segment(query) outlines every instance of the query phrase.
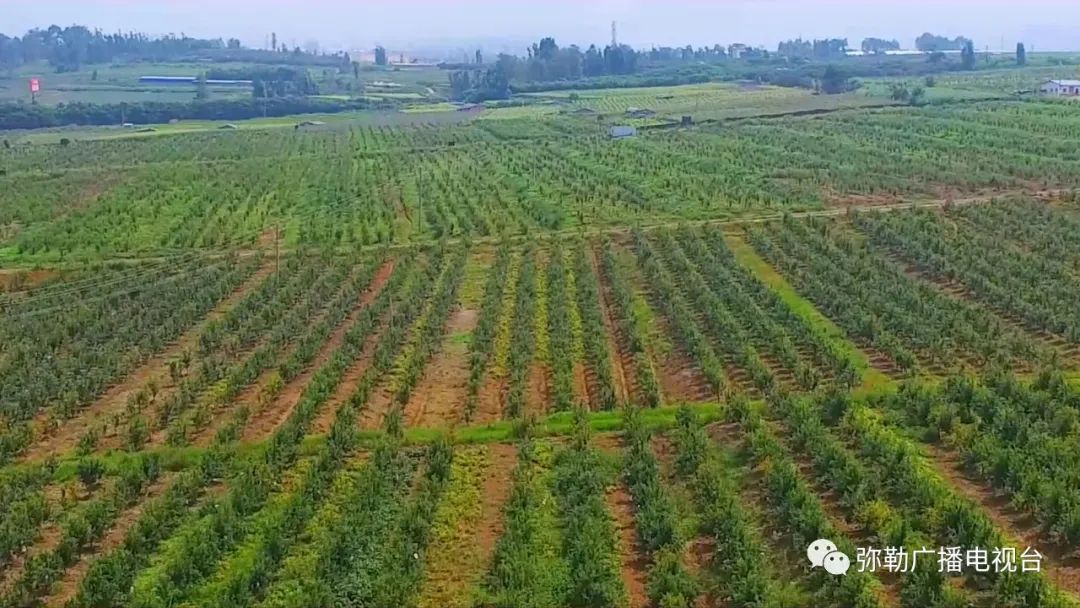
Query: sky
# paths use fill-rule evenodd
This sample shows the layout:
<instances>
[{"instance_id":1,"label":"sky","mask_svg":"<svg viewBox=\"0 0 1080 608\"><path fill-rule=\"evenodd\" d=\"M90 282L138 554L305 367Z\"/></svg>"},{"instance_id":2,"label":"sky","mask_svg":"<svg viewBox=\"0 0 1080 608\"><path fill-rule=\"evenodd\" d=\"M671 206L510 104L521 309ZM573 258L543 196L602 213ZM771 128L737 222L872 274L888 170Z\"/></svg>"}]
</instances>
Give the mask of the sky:
<instances>
[{"instance_id":1,"label":"sky","mask_svg":"<svg viewBox=\"0 0 1080 608\"><path fill-rule=\"evenodd\" d=\"M238 37L248 46L263 47L271 30L291 46L306 46L317 40L322 50L361 50L381 44L392 50L440 46L482 46L488 50L522 49L527 42L551 34L562 45L608 42L612 20L618 23L619 40L637 47L727 44L740 42L774 48L779 41L797 37L846 37L854 47L866 36L898 39L905 48L912 48L914 38L925 31L948 36L964 35L974 39L979 48L1013 48L1019 40L1038 50L1080 50L1080 2L1069 0L549 0L526 2L482 0L172 0L0 0L0 33L17 34L36 26L81 24L108 31L133 30L154 34L179 33L201 37Z\"/></svg>"}]
</instances>

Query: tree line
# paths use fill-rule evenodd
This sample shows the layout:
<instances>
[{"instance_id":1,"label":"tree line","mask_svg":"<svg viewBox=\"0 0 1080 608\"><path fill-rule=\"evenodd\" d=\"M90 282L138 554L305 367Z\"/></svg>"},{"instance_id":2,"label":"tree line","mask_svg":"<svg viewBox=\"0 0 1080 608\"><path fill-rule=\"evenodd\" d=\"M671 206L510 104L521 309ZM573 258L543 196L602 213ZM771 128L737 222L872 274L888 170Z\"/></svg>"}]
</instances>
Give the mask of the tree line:
<instances>
[{"instance_id":1,"label":"tree line","mask_svg":"<svg viewBox=\"0 0 1080 608\"><path fill-rule=\"evenodd\" d=\"M137 32L107 34L98 29L92 30L85 26L75 25L64 28L52 25L45 29L34 28L21 35L10 36L0 33L0 69L11 70L25 64L46 61L58 72L76 71L85 65L105 64L120 60L160 61L205 58L221 61L244 61L348 66L351 61L347 54L321 55L296 48L289 50L283 45L278 47L275 36L274 51L244 48L238 38L203 39L180 35L151 36Z\"/></svg>"},{"instance_id":2,"label":"tree line","mask_svg":"<svg viewBox=\"0 0 1080 608\"><path fill-rule=\"evenodd\" d=\"M0 130L13 129L28 129L74 125L114 125L123 123L140 124L166 123L173 119L224 120L239 120L264 116L281 116L310 113L333 113L390 106L361 99L340 100L334 99L316 99L298 96L281 97L270 96L260 99L238 99L183 102L154 102L100 104L92 103L72 103L49 106L19 102L0 104Z\"/></svg>"},{"instance_id":3,"label":"tree line","mask_svg":"<svg viewBox=\"0 0 1080 608\"><path fill-rule=\"evenodd\" d=\"M627 45L610 45L600 48L593 44L583 51L578 45L559 47L554 38L546 37L527 48L525 58L502 53L494 63L484 68L454 70L450 74L451 95L454 99L466 101L480 101L494 99L505 99L509 97L511 82L527 83L534 82L565 82L597 77L631 75L638 71L644 54Z\"/></svg>"}]
</instances>

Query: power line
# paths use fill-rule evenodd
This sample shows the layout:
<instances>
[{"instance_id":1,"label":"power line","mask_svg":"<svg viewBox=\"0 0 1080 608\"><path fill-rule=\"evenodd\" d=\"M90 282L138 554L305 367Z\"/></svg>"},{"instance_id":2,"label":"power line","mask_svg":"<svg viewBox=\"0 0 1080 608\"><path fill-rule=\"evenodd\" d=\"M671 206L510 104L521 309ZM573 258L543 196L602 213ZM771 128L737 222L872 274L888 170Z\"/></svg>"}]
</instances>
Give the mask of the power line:
<instances>
[{"instance_id":1,"label":"power line","mask_svg":"<svg viewBox=\"0 0 1080 608\"><path fill-rule=\"evenodd\" d=\"M40 301L76 294L82 291L107 287L159 274L197 260L201 257L198 253L193 252L176 259L156 264L149 268L139 267L129 272L123 272L103 277L81 279L79 283L60 283L55 285L54 289L39 293L28 290L0 296L0 305L9 304L20 306L36 303ZM19 293L29 293L26 297L18 297Z\"/></svg>"}]
</instances>

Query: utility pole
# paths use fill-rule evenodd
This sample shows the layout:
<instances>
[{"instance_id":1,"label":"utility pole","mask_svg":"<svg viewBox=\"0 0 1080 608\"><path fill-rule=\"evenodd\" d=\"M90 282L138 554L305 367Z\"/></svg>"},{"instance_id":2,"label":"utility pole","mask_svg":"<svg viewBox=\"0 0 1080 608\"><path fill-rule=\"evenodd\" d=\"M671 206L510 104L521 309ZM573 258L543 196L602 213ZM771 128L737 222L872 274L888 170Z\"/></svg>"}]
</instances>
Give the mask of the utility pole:
<instances>
[{"instance_id":1,"label":"utility pole","mask_svg":"<svg viewBox=\"0 0 1080 608\"><path fill-rule=\"evenodd\" d=\"M418 206L417 217L417 222L416 229L418 233L421 230L423 210L422 212L423 196L423 190L422 173L418 169L417 176Z\"/></svg>"}]
</instances>

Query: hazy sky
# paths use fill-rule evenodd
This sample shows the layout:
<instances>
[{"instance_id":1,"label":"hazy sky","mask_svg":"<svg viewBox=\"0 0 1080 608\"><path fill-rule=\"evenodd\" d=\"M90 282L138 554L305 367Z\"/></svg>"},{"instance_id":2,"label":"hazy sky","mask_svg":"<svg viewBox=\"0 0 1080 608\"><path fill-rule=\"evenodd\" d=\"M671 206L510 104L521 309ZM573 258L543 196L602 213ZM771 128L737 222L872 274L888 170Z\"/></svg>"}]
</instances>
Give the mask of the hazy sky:
<instances>
[{"instance_id":1,"label":"hazy sky","mask_svg":"<svg viewBox=\"0 0 1080 608\"><path fill-rule=\"evenodd\" d=\"M250 46L262 46L269 31L276 31L280 41L301 46L315 38L326 49L364 49L379 43L394 49L439 41L464 44L484 38L492 48L502 39L515 46L544 35L554 35L560 44L604 42L610 38L610 22L618 20L619 40L636 46L728 43L741 42L774 47L779 40L796 37L846 36L855 47L866 35L899 39L905 48L924 30L951 36L961 34L974 38L979 47L1012 47L1021 40L1041 50L1080 50L1080 2L1074 0L543 0L523 2L424 0L289 0L0 0L0 33L20 33L33 26L83 24L105 30L132 29L157 34L173 32L206 37L238 37Z\"/></svg>"}]
</instances>

